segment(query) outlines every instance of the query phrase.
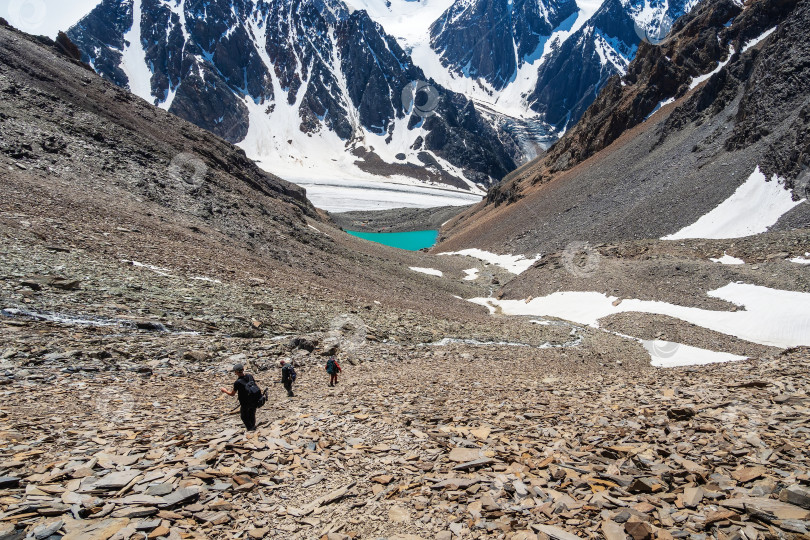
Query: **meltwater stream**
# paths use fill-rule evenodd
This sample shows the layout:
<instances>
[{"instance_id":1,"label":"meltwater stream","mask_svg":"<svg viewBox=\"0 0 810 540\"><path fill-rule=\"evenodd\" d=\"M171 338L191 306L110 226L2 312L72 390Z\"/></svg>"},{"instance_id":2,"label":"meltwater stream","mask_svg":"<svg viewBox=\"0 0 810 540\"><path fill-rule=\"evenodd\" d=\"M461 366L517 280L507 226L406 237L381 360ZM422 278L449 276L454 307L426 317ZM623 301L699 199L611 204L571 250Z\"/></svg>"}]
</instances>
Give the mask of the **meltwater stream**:
<instances>
[{"instance_id":1,"label":"meltwater stream","mask_svg":"<svg viewBox=\"0 0 810 540\"><path fill-rule=\"evenodd\" d=\"M10 318L34 319L32 320L51 322L68 325L100 327L121 327L131 329L149 330L159 332L170 332L170 330L160 323L152 321L141 321L111 318L95 316L78 316L60 313L40 312L33 311L17 308L5 308L0 311L0 316Z\"/></svg>"}]
</instances>

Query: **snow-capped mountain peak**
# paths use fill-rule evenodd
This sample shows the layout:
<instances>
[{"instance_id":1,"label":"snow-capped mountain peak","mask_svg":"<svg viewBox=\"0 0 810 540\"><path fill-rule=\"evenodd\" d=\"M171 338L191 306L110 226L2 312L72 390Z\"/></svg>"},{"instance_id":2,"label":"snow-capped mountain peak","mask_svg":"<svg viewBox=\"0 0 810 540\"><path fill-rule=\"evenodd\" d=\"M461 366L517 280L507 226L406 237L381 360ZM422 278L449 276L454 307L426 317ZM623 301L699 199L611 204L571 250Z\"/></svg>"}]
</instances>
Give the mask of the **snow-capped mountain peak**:
<instances>
[{"instance_id":1,"label":"snow-capped mountain peak","mask_svg":"<svg viewBox=\"0 0 810 540\"><path fill-rule=\"evenodd\" d=\"M92 66L103 76L142 97L239 145L266 167L295 180L323 176L416 181L479 193L554 141L579 118L611 76L624 73L640 42L692 8L694 0L319 0L105 0L68 32ZM428 113L409 102L409 88L418 90L416 98L433 97Z\"/></svg>"},{"instance_id":2,"label":"snow-capped mountain peak","mask_svg":"<svg viewBox=\"0 0 810 540\"><path fill-rule=\"evenodd\" d=\"M425 119L401 97L409 86L428 79L394 38L363 9L335 0L291 0L268 2L261 0L105 0L69 32L96 71L134 93L243 147L250 156L277 172L295 178L327 174L343 177L408 179L478 193L514 168L514 160L468 99L437 86L429 88L441 96Z\"/></svg>"}]
</instances>

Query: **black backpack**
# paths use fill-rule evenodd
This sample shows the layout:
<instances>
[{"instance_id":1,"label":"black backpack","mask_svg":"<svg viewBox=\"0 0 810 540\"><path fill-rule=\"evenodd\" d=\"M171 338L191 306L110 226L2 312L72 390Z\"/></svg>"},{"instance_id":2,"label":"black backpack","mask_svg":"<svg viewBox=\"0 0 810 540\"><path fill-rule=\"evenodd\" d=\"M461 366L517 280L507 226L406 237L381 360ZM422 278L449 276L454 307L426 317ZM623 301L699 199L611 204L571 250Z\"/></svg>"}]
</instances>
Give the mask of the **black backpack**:
<instances>
[{"instance_id":1,"label":"black backpack","mask_svg":"<svg viewBox=\"0 0 810 540\"><path fill-rule=\"evenodd\" d=\"M259 407L263 406L266 402L266 396L262 392L260 388L252 377L245 383L245 387L247 394L248 403Z\"/></svg>"},{"instance_id":2,"label":"black backpack","mask_svg":"<svg viewBox=\"0 0 810 540\"><path fill-rule=\"evenodd\" d=\"M265 390L261 395L259 399L256 404L256 407L259 408L263 407L267 402L268 400L267 389L265 389Z\"/></svg>"},{"instance_id":3,"label":"black backpack","mask_svg":"<svg viewBox=\"0 0 810 540\"><path fill-rule=\"evenodd\" d=\"M289 380L290 384L296 381L297 375L296 371L291 363L286 363L282 368L282 382Z\"/></svg>"}]
</instances>

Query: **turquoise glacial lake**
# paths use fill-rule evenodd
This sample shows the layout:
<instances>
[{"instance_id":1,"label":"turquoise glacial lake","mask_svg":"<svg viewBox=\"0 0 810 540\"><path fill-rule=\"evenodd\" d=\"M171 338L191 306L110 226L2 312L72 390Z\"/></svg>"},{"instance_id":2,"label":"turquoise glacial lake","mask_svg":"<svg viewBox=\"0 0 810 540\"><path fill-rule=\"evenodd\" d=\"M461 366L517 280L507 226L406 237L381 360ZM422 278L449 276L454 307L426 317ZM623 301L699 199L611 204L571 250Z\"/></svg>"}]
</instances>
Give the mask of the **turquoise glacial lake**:
<instances>
[{"instance_id":1,"label":"turquoise glacial lake","mask_svg":"<svg viewBox=\"0 0 810 540\"><path fill-rule=\"evenodd\" d=\"M381 233L363 232L346 230L345 232L354 236L388 246L405 250L416 251L425 248L431 247L435 244L438 237L439 230L432 230L405 232Z\"/></svg>"}]
</instances>

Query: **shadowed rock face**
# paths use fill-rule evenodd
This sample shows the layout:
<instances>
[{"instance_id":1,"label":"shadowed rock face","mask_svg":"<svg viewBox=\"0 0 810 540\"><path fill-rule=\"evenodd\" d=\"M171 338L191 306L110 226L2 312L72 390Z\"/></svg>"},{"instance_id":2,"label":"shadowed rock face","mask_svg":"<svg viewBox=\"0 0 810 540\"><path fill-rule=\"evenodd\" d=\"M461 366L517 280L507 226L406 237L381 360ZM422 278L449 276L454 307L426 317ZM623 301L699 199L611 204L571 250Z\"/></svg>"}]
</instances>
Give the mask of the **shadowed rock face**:
<instances>
[{"instance_id":1,"label":"shadowed rock face","mask_svg":"<svg viewBox=\"0 0 810 540\"><path fill-rule=\"evenodd\" d=\"M572 241L612 242L643 238L661 238L689 226L731 196L758 166L768 179L781 176L795 201L808 196L807 171L810 167L810 130L806 127L810 111L810 46L805 38L810 27L810 1L759 0L742 7L732 1L719 1L702 5L676 24L668 40L657 47L644 42L624 77L614 76L576 125L541 158L515 172L489 191L486 201L456 219L440 237L439 250L455 250L471 247L525 253L560 249ZM810 227L810 206L802 203L781 217L769 230L789 230Z\"/></svg>"},{"instance_id":2,"label":"shadowed rock face","mask_svg":"<svg viewBox=\"0 0 810 540\"><path fill-rule=\"evenodd\" d=\"M674 21L692 9L696 2L684 0L658 4L640 1L607 0L581 28L562 43L548 43L556 31L570 31L580 10L575 2L515 2L484 0L472 1L458 0L431 26L431 46L441 57L442 63L456 74L486 81L496 90L501 90L514 80L517 70L526 62L535 62L547 48L547 56L537 64L538 69L537 82L526 96L529 108L539 114L546 123L560 131L574 125L614 74L624 74L635 55L644 33L666 33L667 25L661 21ZM644 18L650 9L656 14L651 21Z\"/></svg>"},{"instance_id":3,"label":"shadowed rock face","mask_svg":"<svg viewBox=\"0 0 810 540\"><path fill-rule=\"evenodd\" d=\"M607 0L588 23L564 43L540 68L536 87L529 97L533 109L545 116L547 122L560 128L576 123L610 77L617 73L623 73L635 53L640 40L634 29L634 21L619 0Z\"/></svg>"},{"instance_id":4,"label":"shadowed rock face","mask_svg":"<svg viewBox=\"0 0 810 540\"><path fill-rule=\"evenodd\" d=\"M440 98L434 115L424 120L403 106L402 92L410 83L427 79L395 41L363 11L349 12L340 0L291 0L287 2L252 2L244 0L220 0L209 2L186 2L176 7L158 0L134 1L134 6L140 8L140 44L125 42L133 27L133 2L104 1L69 31L70 36L100 75L121 86L132 86L122 67L122 49L134 46L151 71L151 94L145 98L233 143L244 140L250 125L248 102L263 105L268 115L278 106L296 107L301 132L313 135L325 130L336 133L350 148L368 133L384 136L388 145L397 122L407 122L409 136L415 144L423 126L424 149L464 171L466 178L489 186L515 167L515 161L468 100L434 85ZM451 183L469 187L453 176Z\"/></svg>"},{"instance_id":5,"label":"shadowed rock face","mask_svg":"<svg viewBox=\"0 0 810 540\"><path fill-rule=\"evenodd\" d=\"M517 69L528 59L533 57L555 29L578 10L574 0L565 0L545 2L510 2L506 0L479 0L471 3L459 1L449 8L431 27L431 46L441 55L442 63L456 73L485 80L496 89L501 89L514 80Z\"/></svg>"},{"instance_id":6,"label":"shadowed rock face","mask_svg":"<svg viewBox=\"0 0 810 540\"><path fill-rule=\"evenodd\" d=\"M770 0L754 3L744 10L732 0L723 0L707 4L679 22L673 30L673 37L658 47L642 42L637 56L624 77L611 79L596 101L587 111L578 125L549 152L548 161L552 172L568 169L608 146L627 130L642 123L664 99L681 97L688 93L691 79L711 71L719 62L728 61L727 68L703 84L683 106L675 110L659 136L660 141L691 122L703 122L717 115L743 91L733 130L724 145L727 150L741 150L759 140L787 115L807 104L808 72L800 67L807 57L805 41L780 40L760 55L754 50L744 55L740 53L746 43L784 21L794 9L789 25L783 32L800 32L806 25L802 18L805 7L798 8L795 0ZM779 166L767 166L772 157L767 155L763 164L767 171L795 177L802 167L801 160L782 159ZM797 127L794 135L780 139L776 146L793 145L802 146L802 129ZM734 53L729 59L729 47L733 47Z\"/></svg>"},{"instance_id":7,"label":"shadowed rock face","mask_svg":"<svg viewBox=\"0 0 810 540\"><path fill-rule=\"evenodd\" d=\"M132 25L133 15L131 2L120 2L116 0L103 0L100 4L81 20L79 29L73 28L68 32L68 36L83 52L83 60L88 61L92 60L93 67L107 79L120 86L126 86L129 82L127 76L121 68L122 56L121 51L125 48L124 35ZM92 57L84 51L93 51Z\"/></svg>"},{"instance_id":8,"label":"shadowed rock face","mask_svg":"<svg viewBox=\"0 0 810 540\"><path fill-rule=\"evenodd\" d=\"M548 123L561 129L575 124L581 117L613 75L624 75L643 42L640 35L647 31L658 31L639 19L639 12L645 7L643 2L622 2L618 0L606 0L592 18L577 32L550 55L548 61L541 66L536 86L529 98L532 109L544 115ZM675 21L689 11L695 2L679 0L671 3L660 13L666 20Z\"/></svg>"}]
</instances>

